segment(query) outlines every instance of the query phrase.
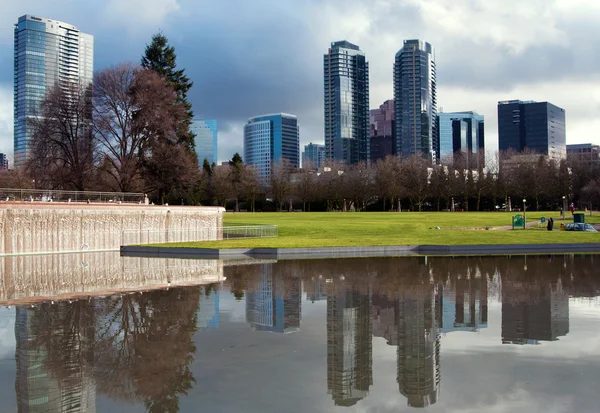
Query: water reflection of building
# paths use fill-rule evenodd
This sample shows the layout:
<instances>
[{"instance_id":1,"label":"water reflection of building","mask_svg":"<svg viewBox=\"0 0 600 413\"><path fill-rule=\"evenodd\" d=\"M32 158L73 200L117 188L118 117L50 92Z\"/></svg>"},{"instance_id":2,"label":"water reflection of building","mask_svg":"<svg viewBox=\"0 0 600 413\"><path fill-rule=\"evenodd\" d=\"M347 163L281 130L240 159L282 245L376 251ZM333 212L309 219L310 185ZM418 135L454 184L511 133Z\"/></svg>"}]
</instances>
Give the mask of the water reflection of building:
<instances>
[{"instance_id":1,"label":"water reflection of building","mask_svg":"<svg viewBox=\"0 0 600 413\"><path fill-rule=\"evenodd\" d=\"M541 341L555 341L559 337L567 335L569 331L569 294L563 290L561 285L539 284L512 282L502 284L502 342L506 344L537 344Z\"/></svg>"},{"instance_id":2,"label":"water reflection of building","mask_svg":"<svg viewBox=\"0 0 600 413\"><path fill-rule=\"evenodd\" d=\"M307 296L307 300L313 302L327 299L327 295L325 289L325 279L320 277L318 278L314 278L310 280L305 282L305 289Z\"/></svg>"},{"instance_id":3,"label":"water reflection of building","mask_svg":"<svg viewBox=\"0 0 600 413\"><path fill-rule=\"evenodd\" d=\"M372 310L373 336L385 338L388 345L397 345L398 341L397 321L396 316L397 302L388 298L387 296L378 294L373 294L372 301Z\"/></svg>"},{"instance_id":4,"label":"water reflection of building","mask_svg":"<svg viewBox=\"0 0 600 413\"><path fill-rule=\"evenodd\" d=\"M35 343L36 338L33 334L31 328L31 320L36 310L23 307L16 307L15 333L16 339L16 388L18 412L23 413L46 412L71 413L96 413L96 385L91 366L87 366L84 362L67 365L69 360L65 360L62 368L68 372L67 377L56 378L47 370L46 365L48 354L47 350L40 345ZM69 353L76 354L83 349L69 349Z\"/></svg>"},{"instance_id":5,"label":"water reflection of building","mask_svg":"<svg viewBox=\"0 0 600 413\"><path fill-rule=\"evenodd\" d=\"M250 285L246 295L246 321L254 328L258 330L285 333L299 330L301 314L301 279L272 275L273 264L264 264L264 270L258 276L253 285Z\"/></svg>"},{"instance_id":6,"label":"water reflection of building","mask_svg":"<svg viewBox=\"0 0 600 413\"><path fill-rule=\"evenodd\" d=\"M348 289L341 285L334 285L327 295L327 358L328 372L327 376L328 388L328 393L332 395L335 405L344 406L351 406L355 404L366 396L373 382L372 367L371 294Z\"/></svg>"},{"instance_id":7,"label":"water reflection of building","mask_svg":"<svg viewBox=\"0 0 600 413\"><path fill-rule=\"evenodd\" d=\"M397 359L397 379L400 393L408 398L408 405L414 407L424 407L436 403L439 395L440 369L440 339L439 326L441 315L441 300L433 285L418 285L403 293L397 304L398 336Z\"/></svg>"},{"instance_id":8,"label":"water reflection of building","mask_svg":"<svg viewBox=\"0 0 600 413\"><path fill-rule=\"evenodd\" d=\"M207 289L200 296L199 301L200 303L197 318L198 320L197 325L199 329L219 328L220 324L219 311L219 300L220 296L218 291L213 290L209 292L209 295L206 295Z\"/></svg>"},{"instance_id":9,"label":"water reflection of building","mask_svg":"<svg viewBox=\"0 0 600 413\"><path fill-rule=\"evenodd\" d=\"M487 323L488 311L487 307L488 291L487 279L484 277L465 278L457 279L451 284L449 283L443 286L442 295L442 316L440 330L443 334L454 331L476 331L481 328L487 328Z\"/></svg>"}]
</instances>

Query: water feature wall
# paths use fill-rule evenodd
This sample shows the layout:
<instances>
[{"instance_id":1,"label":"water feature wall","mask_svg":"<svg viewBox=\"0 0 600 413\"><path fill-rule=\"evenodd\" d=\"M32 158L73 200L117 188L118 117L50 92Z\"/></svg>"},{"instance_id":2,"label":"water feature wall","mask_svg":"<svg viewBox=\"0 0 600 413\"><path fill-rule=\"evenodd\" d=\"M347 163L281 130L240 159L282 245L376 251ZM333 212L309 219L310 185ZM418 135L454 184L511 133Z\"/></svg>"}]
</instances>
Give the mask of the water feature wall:
<instances>
[{"instance_id":1,"label":"water feature wall","mask_svg":"<svg viewBox=\"0 0 600 413\"><path fill-rule=\"evenodd\" d=\"M97 294L108 295L116 292L142 289L162 288L168 286L199 285L219 282L223 281L223 263L219 260L199 260L123 257L117 252L93 252L89 253L0 256L0 304L23 304L19 301L32 302L49 298L56 299L65 299Z\"/></svg>"},{"instance_id":2,"label":"water feature wall","mask_svg":"<svg viewBox=\"0 0 600 413\"><path fill-rule=\"evenodd\" d=\"M0 254L11 254L88 251L118 250L123 240L123 231L166 231L183 232L195 229L215 228L208 232L208 240L220 239L221 234L218 229L222 227L223 208L219 207L150 206L142 205L108 204L88 204L52 203L2 202L0 206L0 229L2 233L0 240Z\"/></svg>"}]
</instances>

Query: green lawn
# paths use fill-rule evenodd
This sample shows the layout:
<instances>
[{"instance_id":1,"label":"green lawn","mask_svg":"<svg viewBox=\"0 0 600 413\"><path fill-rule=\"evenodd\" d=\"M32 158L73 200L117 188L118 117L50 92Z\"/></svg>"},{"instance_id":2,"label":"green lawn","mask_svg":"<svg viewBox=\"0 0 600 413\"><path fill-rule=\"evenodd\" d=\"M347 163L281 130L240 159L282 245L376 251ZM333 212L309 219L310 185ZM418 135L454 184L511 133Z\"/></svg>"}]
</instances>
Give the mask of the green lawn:
<instances>
[{"instance_id":1,"label":"green lawn","mask_svg":"<svg viewBox=\"0 0 600 413\"><path fill-rule=\"evenodd\" d=\"M503 231L499 230L466 230L466 228L480 228L510 225L513 213L503 212L482 212L454 213L447 212L405 213L382 212L354 213L331 212L326 213L227 213L224 217L224 225L249 225L266 224L277 225L279 229L279 238L274 238L162 244L161 246L177 247L233 248L277 247L281 248L304 247L403 245L448 245L471 244L499 244L600 242L600 233L552 232L537 229ZM537 221L542 216L555 218L555 228L560 225L557 212L527 212L527 222ZM600 223L600 214L596 216L586 216L586 223ZM568 217L565 222L573 222ZM442 230L435 230L438 225Z\"/></svg>"}]
</instances>

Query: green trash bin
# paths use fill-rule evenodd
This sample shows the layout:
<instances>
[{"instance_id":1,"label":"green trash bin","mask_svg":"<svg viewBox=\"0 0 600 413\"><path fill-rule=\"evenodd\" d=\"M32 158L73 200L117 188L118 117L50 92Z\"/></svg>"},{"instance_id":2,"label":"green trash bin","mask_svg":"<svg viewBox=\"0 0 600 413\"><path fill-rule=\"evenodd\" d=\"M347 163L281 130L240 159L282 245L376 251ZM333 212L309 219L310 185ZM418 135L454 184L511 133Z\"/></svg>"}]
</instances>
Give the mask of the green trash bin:
<instances>
[{"instance_id":1,"label":"green trash bin","mask_svg":"<svg viewBox=\"0 0 600 413\"><path fill-rule=\"evenodd\" d=\"M585 214L583 213L574 213L573 215L574 219L574 223L585 223Z\"/></svg>"}]
</instances>

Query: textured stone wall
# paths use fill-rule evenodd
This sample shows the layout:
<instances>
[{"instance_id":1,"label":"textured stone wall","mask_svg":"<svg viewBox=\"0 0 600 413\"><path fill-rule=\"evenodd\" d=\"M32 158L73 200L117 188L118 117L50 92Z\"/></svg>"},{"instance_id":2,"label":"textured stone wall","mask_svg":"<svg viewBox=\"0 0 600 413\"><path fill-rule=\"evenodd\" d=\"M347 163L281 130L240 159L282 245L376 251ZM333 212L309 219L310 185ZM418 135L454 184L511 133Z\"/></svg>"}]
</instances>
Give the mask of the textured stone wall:
<instances>
[{"instance_id":1,"label":"textured stone wall","mask_svg":"<svg viewBox=\"0 0 600 413\"><path fill-rule=\"evenodd\" d=\"M79 205L64 203L0 203L0 229L2 233L0 240L0 254L11 254L82 251L118 250L123 240L124 230L132 242L144 242L135 238L135 233L164 234L154 242L165 242L169 234L188 234L202 240L210 240L219 239L220 233L217 229L222 227L223 207L179 207L104 204ZM180 238L168 241L186 240Z\"/></svg>"},{"instance_id":2,"label":"textured stone wall","mask_svg":"<svg viewBox=\"0 0 600 413\"><path fill-rule=\"evenodd\" d=\"M202 260L123 257L117 252L93 252L91 253L22 255L0 257L0 304L16 304L20 301L36 301L46 299L64 299L99 294L109 294L113 292L156 288L168 286L209 284L223 281L223 263L219 260Z\"/></svg>"}]
</instances>

